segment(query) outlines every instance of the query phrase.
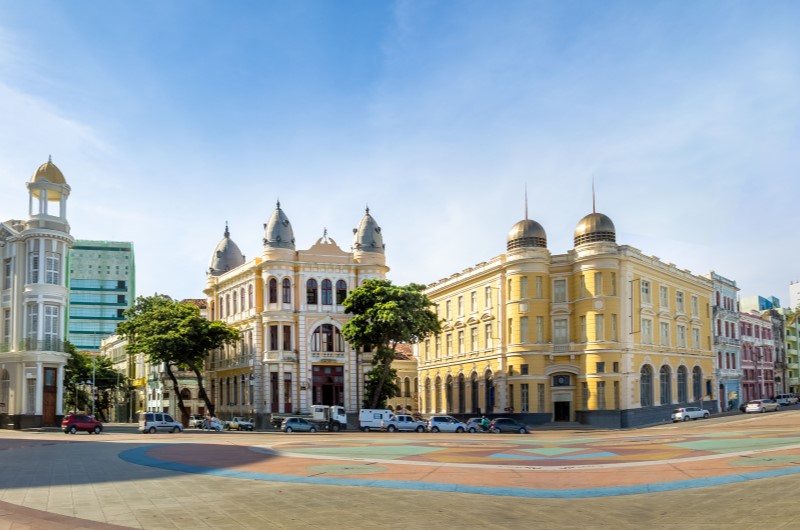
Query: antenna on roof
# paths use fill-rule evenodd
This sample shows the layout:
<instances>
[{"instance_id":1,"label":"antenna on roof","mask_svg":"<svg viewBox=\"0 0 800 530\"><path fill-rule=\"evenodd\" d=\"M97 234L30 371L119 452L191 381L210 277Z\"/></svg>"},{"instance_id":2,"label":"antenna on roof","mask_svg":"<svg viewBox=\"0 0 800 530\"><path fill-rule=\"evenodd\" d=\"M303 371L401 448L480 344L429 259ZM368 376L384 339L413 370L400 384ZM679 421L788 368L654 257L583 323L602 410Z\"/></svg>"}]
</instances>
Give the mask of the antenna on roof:
<instances>
[{"instance_id":1,"label":"antenna on roof","mask_svg":"<svg viewBox=\"0 0 800 530\"><path fill-rule=\"evenodd\" d=\"M528 205L527 186L527 182L525 185L525 220L528 220Z\"/></svg>"},{"instance_id":2,"label":"antenna on roof","mask_svg":"<svg viewBox=\"0 0 800 530\"><path fill-rule=\"evenodd\" d=\"M593 213L596 213L595 200L595 192L594 173L592 176L592 199Z\"/></svg>"}]
</instances>

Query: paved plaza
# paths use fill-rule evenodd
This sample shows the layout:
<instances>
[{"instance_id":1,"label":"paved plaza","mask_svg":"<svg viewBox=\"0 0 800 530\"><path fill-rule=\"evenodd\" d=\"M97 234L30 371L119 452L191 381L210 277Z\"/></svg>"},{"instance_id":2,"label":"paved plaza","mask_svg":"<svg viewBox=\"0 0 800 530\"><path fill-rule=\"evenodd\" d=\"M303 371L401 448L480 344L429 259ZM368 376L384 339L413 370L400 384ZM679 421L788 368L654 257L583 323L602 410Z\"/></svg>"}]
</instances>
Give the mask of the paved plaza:
<instances>
[{"instance_id":1,"label":"paved plaza","mask_svg":"<svg viewBox=\"0 0 800 530\"><path fill-rule=\"evenodd\" d=\"M101 435L0 431L0 528L239 528L475 528L488 526L503 528L800 528L800 512L793 497L800 483L800 411L790 410L771 414L731 416L624 431L588 429L534 430L531 435L379 433L218 433L191 431L179 434L140 435L128 427L111 427Z\"/></svg>"}]
</instances>

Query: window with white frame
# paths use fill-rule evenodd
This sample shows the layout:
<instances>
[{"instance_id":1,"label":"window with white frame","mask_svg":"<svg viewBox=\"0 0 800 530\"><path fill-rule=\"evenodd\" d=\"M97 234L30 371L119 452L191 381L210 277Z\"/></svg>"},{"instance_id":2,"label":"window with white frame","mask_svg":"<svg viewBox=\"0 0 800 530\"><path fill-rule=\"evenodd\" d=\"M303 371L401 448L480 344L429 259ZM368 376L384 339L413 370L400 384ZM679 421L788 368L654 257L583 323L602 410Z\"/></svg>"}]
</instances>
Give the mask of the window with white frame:
<instances>
[{"instance_id":1,"label":"window with white frame","mask_svg":"<svg viewBox=\"0 0 800 530\"><path fill-rule=\"evenodd\" d=\"M543 296L543 280L541 276L537 276L535 279L535 297L538 298L542 298Z\"/></svg>"},{"instance_id":2,"label":"window with white frame","mask_svg":"<svg viewBox=\"0 0 800 530\"><path fill-rule=\"evenodd\" d=\"M595 341L604 341L605 332L604 327L604 314L595 314Z\"/></svg>"},{"instance_id":3,"label":"window with white frame","mask_svg":"<svg viewBox=\"0 0 800 530\"><path fill-rule=\"evenodd\" d=\"M677 291L676 294L676 308L677 312L681 313L685 313L684 298L684 293L681 291Z\"/></svg>"},{"instance_id":4,"label":"window with white frame","mask_svg":"<svg viewBox=\"0 0 800 530\"><path fill-rule=\"evenodd\" d=\"M681 348L686 348L686 327L683 325L677 325L677 346Z\"/></svg>"},{"instance_id":5,"label":"window with white frame","mask_svg":"<svg viewBox=\"0 0 800 530\"><path fill-rule=\"evenodd\" d=\"M3 282L2 289L7 289L11 288L11 279L12 263L11 258L6 258L3 262Z\"/></svg>"},{"instance_id":6,"label":"window with white frame","mask_svg":"<svg viewBox=\"0 0 800 530\"><path fill-rule=\"evenodd\" d=\"M536 343L540 343L544 342L544 317L540 316L536 316Z\"/></svg>"},{"instance_id":7,"label":"window with white frame","mask_svg":"<svg viewBox=\"0 0 800 530\"><path fill-rule=\"evenodd\" d=\"M525 413L529 412L529 385L524 383L520 385L521 389L521 412Z\"/></svg>"},{"instance_id":8,"label":"window with white frame","mask_svg":"<svg viewBox=\"0 0 800 530\"><path fill-rule=\"evenodd\" d=\"M452 318L451 301L447 300L445 306L446 310L445 315L445 319L449 320Z\"/></svg>"},{"instance_id":9,"label":"window with white frame","mask_svg":"<svg viewBox=\"0 0 800 530\"><path fill-rule=\"evenodd\" d=\"M474 352L478 350L478 328L475 326L470 328L470 351Z\"/></svg>"},{"instance_id":10,"label":"window with white frame","mask_svg":"<svg viewBox=\"0 0 800 530\"><path fill-rule=\"evenodd\" d=\"M569 344L568 319L555 319L553 322L553 343L560 345Z\"/></svg>"},{"instance_id":11,"label":"window with white frame","mask_svg":"<svg viewBox=\"0 0 800 530\"><path fill-rule=\"evenodd\" d=\"M663 285L659 287L659 303L660 309L665 310L669 310L669 302L668 287Z\"/></svg>"},{"instance_id":12,"label":"window with white frame","mask_svg":"<svg viewBox=\"0 0 800 530\"><path fill-rule=\"evenodd\" d=\"M616 296L617 292L616 285L616 273L611 271L610 276L610 293L612 296Z\"/></svg>"},{"instance_id":13,"label":"window with white frame","mask_svg":"<svg viewBox=\"0 0 800 530\"><path fill-rule=\"evenodd\" d=\"M579 296L583 298L584 297L588 296L587 288L586 283L586 276L582 274L579 277Z\"/></svg>"},{"instance_id":14,"label":"window with white frame","mask_svg":"<svg viewBox=\"0 0 800 530\"><path fill-rule=\"evenodd\" d=\"M10 309L5 309L3 312L3 342L7 344L11 343L11 313Z\"/></svg>"},{"instance_id":15,"label":"window with white frame","mask_svg":"<svg viewBox=\"0 0 800 530\"><path fill-rule=\"evenodd\" d=\"M59 307L54 305L44 305L45 310L43 335L45 340L51 342L57 341L59 337Z\"/></svg>"},{"instance_id":16,"label":"window with white frame","mask_svg":"<svg viewBox=\"0 0 800 530\"><path fill-rule=\"evenodd\" d=\"M477 312L477 292L473 290L470 294L470 312L473 313Z\"/></svg>"},{"instance_id":17,"label":"window with white frame","mask_svg":"<svg viewBox=\"0 0 800 530\"><path fill-rule=\"evenodd\" d=\"M602 272L594 272L594 297L602 296L603 292Z\"/></svg>"},{"instance_id":18,"label":"window with white frame","mask_svg":"<svg viewBox=\"0 0 800 530\"><path fill-rule=\"evenodd\" d=\"M458 353L462 355L465 351L465 333L463 330L459 330L458 333Z\"/></svg>"},{"instance_id":19,"label":"window with white frame","mask_svg":"<svg viewBox=\"0 0 800 530\"><path fill-rule=\"evenodd\" d=\"M528 297L528 278L524 276L520 278L520 299L524 299Z\"/></svg>"},{"instance_id":20,"label":"window with white frame","mask_svg":"<svg viewBox=\"0 0 800 530\"><path fill-rule=\"evenodd\" d=\"M39 321L38 304L29 304L27 307L27 337L30 339L37 339L38 335Z\"/></svg>"},{"instance_id":21,"label":"window with white frame","mask_svg":"<svg viewBox=\"0 0 800 530\"><path fill-rule=\"evenodd\" d=\"M700 329L698 328L692 328L692 348L697 349L701 348L700 347Z\"/></svg>"},{"instance_id":22,"label":"window with white frame","mask_svg":"<svg viewBox=\"0 0 800 530\"><path fill-rule=\"evenodd\" d=\"M492 328L492 324L488 322L485 326L485 337L484 335L485 343L485 349L490 349L493 347Z\"/></svg>"},{"instance_id":23,"label":"window with white frame","mask_svg":"<svg viewBox=\"0 0 800 530\"><path fill-rule=\"evenodd\" d=\"M490 286L486 286L485 289L485 308L488 308L487 309L492 307L492 287Z\"/></svg>"},{"instance_id":24,"label":"window with white frame","mask_svg":"<svg viewBox=\"0 0 800 530\"><path fill-rule=\"evenodd\" d=\"M436 358L440 358L441 354L441 335L437 335L435 341L435 356Z\"/></svg>"},{"instance_id":25,"label":"window with white frame","mask_svg":"<svg viewBox=\"0 0 800 530\"><path fill-rule=\"evenodd\" d=\"M618 341L618 321L617 314L612 314L611 317L611 340L614 341Z\"/></svg>"},{"instance_id":26,"label":"window with white frame","mask_svg":"<svg viewBox=\"0 0 800 530\"><path fill-rule=\"evenodd\" d=\"M586 316L582 314L579 318L580 336L580 341L584 343L587 342L587 331Z\"/></svg>"},{"instance_id":27,"label":"window with white frame","mask_svg":"<svg viewBox=\"0 0 800 530\"><path fill-rule=\"evenodd\" d=\"M39 272L40 268L39 255L38 251L33 251L28 254L28 283L34 284L39 282Z\"/></svg>"},{"instance_id":28,"label":"window with white frame","mask_svg":"<svg viewBox=\"0 0 800 530\"><path fill-rule=\"evenodd\" d=\"M651 283L646 280L640 280L641 288L641 302L644 304L652 304L651 293Z\"/></svg>"},{"instance_id":29,"label":"window with white frame","mask_svg":"<svg viewBox=\"0 0 800 530\"><path fill-rule=\"evenodd\" d=\"M446 333L446 356L452 356L453 352L452 335L452 333L448 333L447 335Z\"/></svg>"},{"instance_id":30,"label":"window with white frame","mask_svg":"<svg viewBox=\"0 0 800 530\"><path fill-rule=\"evenodd\" d=\"M529 317L525 316L520 318L520 343L528 343L528 318Z\"/></svg>"},{"instance_id":31,"label":"window with white frame","mask_svg":"<svg viewBox=\"0 0 800 530\"><path fill-rule=\"evenodd\" d=\"M669 335L669 322L660 322L660 345L665 346L670 346Z\"/></svg>"},{"instance_id":32,"label":"window with white frame","mask_svg":"<svg viewBox=\"0 0 800 530\"><path fill-rule=\"evenodd\" d=\"M464 297L462 296L458 296L457 300L458 306L458 316L460 317L464 315Z\"/></svg>"},{"instance_id":33,"label":"window with white frame","mask_svg":"<svg viewBox=\"0 0 800 530\"><path fill-rule=\"evenodd\" d=\"M567 294L566 279L558 279L553 281L553 302L567 302Z\"/></svg>"},{"instance_id":34,"label":"window with white frame","mask_svg":"<svg viewBox=\"0 0 800 530\"><path fill-rule=\"evenodd\" d=\"M605 410L606 408L605 383L605 381L597 381L596 386L597 410Z\"/></svg>"},{"instance_id":35,"label":"window with white frame","mask_svg":"<svg viewBox=\"0 0 800 530\"><path fill-rule=\"evenodd\" d=\"M699 315L699 304L698 297L696 296L691 296L691 315L695 317Z\"/></svg>"},{"instance_id":36,"label":"window with white frame","mask_svg":"<svg viewBox=\"0 0 800 530\"><path fill-rule=\"evenodd\" d=\"M641 318L641 340L642 344L653 344L653 339L652 320L648 318Z\"/></svg>"}]
</instances>

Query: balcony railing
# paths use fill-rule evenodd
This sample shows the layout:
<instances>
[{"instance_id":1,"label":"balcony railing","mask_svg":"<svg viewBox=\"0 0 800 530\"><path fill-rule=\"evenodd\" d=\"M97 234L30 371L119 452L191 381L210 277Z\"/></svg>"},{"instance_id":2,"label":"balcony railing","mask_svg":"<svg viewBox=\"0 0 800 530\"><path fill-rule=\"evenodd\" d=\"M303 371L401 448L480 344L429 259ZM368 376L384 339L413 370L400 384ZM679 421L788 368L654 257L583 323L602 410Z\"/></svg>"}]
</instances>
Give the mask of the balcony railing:
<instances>
[{"instance_id":1,"label":"balcony railing","mask_svg":"<svg viewBox=\"0 0 800 530\"><path fill-rule=\"evenodd\" d=\"M33 339L23 339L18 344L18 351L44 351L67 352L67 342L62 340L48 339L41 340Z\"/></svg>"},{"instance_id":2,"label":"balcony railing","mask_svg":"<svg viewBox=\"0 0 800 530\"><path fill-rule=\"evenodd\" d=\"M741 342L739 339L721 336L714 336L714 344L724 344L734 346L739 346Z\"/></svg>"}]
</instances>

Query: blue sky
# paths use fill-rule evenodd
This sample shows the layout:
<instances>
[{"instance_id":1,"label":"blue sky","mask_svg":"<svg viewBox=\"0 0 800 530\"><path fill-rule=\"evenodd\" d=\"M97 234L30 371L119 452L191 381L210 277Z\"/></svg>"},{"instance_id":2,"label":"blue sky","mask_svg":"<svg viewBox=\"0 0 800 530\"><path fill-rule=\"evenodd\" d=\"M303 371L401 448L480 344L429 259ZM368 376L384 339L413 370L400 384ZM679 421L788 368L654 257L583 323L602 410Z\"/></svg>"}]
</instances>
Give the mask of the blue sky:
<instances>
[{"instance_id":1,"label":"blue sky","mask_svg":"<svg viewBox=\"0 0 800 530\"><path fill-rule=\"evenodd\" d=\"M228 222L233 238L249 259L260 253L264 226L278 198L292 223L299 248L307 248L327 231L346 250L366 205L383 229L391 279L398 283L435 281L504 252L508 229L524 216L524 186L528 187L530 217L544 225L551 253L570 250L574 226L592 209L591 182L595 178L598 210L613 218L618 241L702 275L712 270L739 282L742 295L773 295L788 303L788 282L800 279L800 192L800 5L796 2L660 2L282 1L22 2L0 0L0 220L27 216L26 180L50 154L73 188L68 211L74 237L135 242L138 294L161 292L180 298L201 297L208 261Z\"/></svg>"}]
</instances>

